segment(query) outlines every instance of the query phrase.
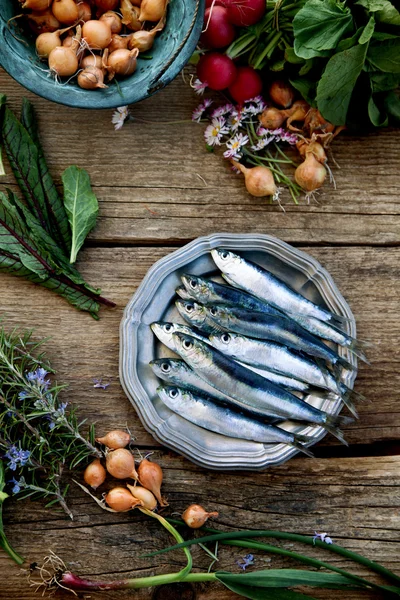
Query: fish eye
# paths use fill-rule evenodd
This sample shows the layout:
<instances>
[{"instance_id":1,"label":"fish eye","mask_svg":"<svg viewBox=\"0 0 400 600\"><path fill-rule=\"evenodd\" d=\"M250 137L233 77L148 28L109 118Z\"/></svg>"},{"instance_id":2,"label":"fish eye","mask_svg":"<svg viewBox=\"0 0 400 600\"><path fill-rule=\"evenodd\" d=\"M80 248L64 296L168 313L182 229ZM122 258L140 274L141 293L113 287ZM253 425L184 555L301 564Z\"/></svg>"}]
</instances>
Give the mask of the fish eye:
<instances>
[{"instance_id":1,"label":"fish eye","mask_svg":"<svg viewBox=\"0 0 400 600\"><path fill-rule=\"evenodd\" d=\"M183 343L183 347L188 350L192 348L193 347L193 343L192 342L188 340L184 340Z\"/></svg>"},{"instance_id":2,"label":"fish eye","mask_svg":"<svg viewBox=\"0 0 400 600\"><path fill-rule=\"evenodd\" d=\"M186 307L186 311L189 313L193 312L194 308L194 305L192 304L187 304Z\"/></svg>"},{"instance_id":3,"label":"fish eye","mask_svg":"<svg viewBox=\"0 0 400 600\"><path fill-rule=\"evenodd\" d=\"M171 389L169 392L170 397L174 399L178 397L179 394L178 390L174 389Z\"/></svg>"},{"instance_id":4,"label":"fish eye","mask_svg":"<svg viewBox=\"0 0 400 600\"><path fill-rule=\"evenodd\" d=\"M229 343L230 339L231 341L231 336L227 333L225 333L221 335L221 341L225 343Z\"/></svg>"},{"instance_id":5,"label":"fish eye","mask_svg":"<svg viewBox=\"0 0 400 600\"><path fill-rule=\"evenodd\" d=\"M166 324L164 325L164 329L167 333L168 332L172 331L173 328L171 324Z\"/></svg>"},{"instance_id":6,"label":"fish eye","mask_svg":"<svg viewBox=\"0 0 400 600\"><path fill-rule=\"evenodd\" d=\"M165 362L161 364L161 368L162 372L167 373L170 371L170 365L167 363Z\"/></svg>"},{"instance_id":7,"label":"fish eye","mask_svg":"<svg viewBox=\"0 0 400 600\"><path fill-rule=\"evenodd\" d=\"M197 283L194 279L190 279L189 284L192 289L196 289L197 285Z\"/></svg>"},{"instance_id":8,"label":"fish eye","mask_svg":"<svg viewBox=\"0 0 400 600\"><path fill-rule=\"evenodd\" d=\"M224 260L227 260L229 258L230 254L230 252L226 250L222 250L220 253L220 257Z\"/></svg>"},{"instance_id":9,"label":"fish eye","mask_svg":"<svg viewBox=\"0 0 400 600\"><path fill-rule=\"evenodd\" d=\"M214 307L213 306L210 310L210 314L213 316L217 316L218 312L216 308Z\"/></svg>"}]
</instances>

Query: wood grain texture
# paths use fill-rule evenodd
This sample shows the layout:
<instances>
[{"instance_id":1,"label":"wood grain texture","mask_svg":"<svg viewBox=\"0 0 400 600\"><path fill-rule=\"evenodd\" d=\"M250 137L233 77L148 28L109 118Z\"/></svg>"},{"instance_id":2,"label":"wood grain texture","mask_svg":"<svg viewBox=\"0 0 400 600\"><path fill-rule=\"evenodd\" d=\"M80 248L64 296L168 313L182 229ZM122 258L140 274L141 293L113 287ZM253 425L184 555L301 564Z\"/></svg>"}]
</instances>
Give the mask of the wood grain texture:
<instances>
[{"instance_id":1,"label":"wood grain texture","mask_svg":"<svg viewBox=\"0 0 400 600\"><path fill-rule=\"evenodd\" d=\"M400 157L399 133L394 130L381 131L361 137L342 135L334 143L334 156L340 168L333 168L338 190L326 185L316 202L307 205L304 199L298 207L283 193L284 213L265 199L251 197L245 191L242 178L233 174L219 152L210 155L204 147L203 126L190 122L191 112L198 101L190 87L179 78L162 93L132 108L134 122L126 124L121 131L115 132L111 123L111 111L85 111L53 105L39 98L35 99L46 155L51 158L51 170L59 184L61 173L72 161L88 170L101 204L98 226L90 237L93 242L124 243L142 243L183 242L217 229L232 232L268 232L291 242L393 245L400 243L400 180L396 175ZM4 74L0 80L3 92L9 94L11 107L18 111L22 95L33 97ZM2 182L9 184L13 179L8 175Z\"/></svg>"}]
</instances>

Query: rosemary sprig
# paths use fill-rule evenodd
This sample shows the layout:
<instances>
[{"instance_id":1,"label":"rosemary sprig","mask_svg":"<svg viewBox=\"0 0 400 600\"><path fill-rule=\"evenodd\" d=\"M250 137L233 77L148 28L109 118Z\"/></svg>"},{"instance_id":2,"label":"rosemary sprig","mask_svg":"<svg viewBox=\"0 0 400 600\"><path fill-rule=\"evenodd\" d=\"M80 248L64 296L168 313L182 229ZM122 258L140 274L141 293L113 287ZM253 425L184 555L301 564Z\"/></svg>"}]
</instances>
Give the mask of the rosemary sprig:
<instances>
[{"instance_id":1,"label":"rosemary sprig","mask_svg":"<svg viewBox=\"0 0 400 600\"><path fill-rule=\"evenodd\" d=\"M49 499L48 505L59 503L67 514L72 518L72 514L65 500L67 488L64 482L64 472L75 467L90 456L102 457L101 453L94 445L94 429L90 428L89 439L85 438L80 430L83 423L79 423L74 409L67 410L67 402L60 401L59 395L65 386L56 383L52 384L49 377L52 370L40 349L43 341L33 341L32 332L15 330L8 332L1 325L0 333L0 473L3 486L0 490L0 509L4 500L10 495L23 499L28 497ZM0 511L0 539L4 542L2 546L15 561L15 557L7 547ZM8 493L2 491L6 484Z\"/></svg>"}]
</instances>

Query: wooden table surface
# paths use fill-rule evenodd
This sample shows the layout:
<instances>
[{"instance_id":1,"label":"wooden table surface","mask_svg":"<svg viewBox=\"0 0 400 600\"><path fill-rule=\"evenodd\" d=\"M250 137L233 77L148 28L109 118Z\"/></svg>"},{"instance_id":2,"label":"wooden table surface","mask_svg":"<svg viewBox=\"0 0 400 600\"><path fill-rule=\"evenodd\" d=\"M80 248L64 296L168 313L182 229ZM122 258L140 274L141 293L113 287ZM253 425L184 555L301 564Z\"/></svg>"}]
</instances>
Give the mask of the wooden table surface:
<instances>
[{"instance_id":1,"label":"wooden table surface","mask_svg":"<svg viewBox=\"0 0 400 600\"><path fill-rule=\"evenodd\" d=\"M72 163L87 169L100 202L100 219L78 261L83 275L118 304L116 310L102 310L98 323L49 291L4 274L0 274L0 312L10 326L35 327L41 336L52 336L46 347L60 380L70 384L64 398L78 407L81 416L97 423L98 433L128 424L142 454L152 450L165 472L164 491L170 502L170 512L178 513L193 501L219 512L217 528L269 528L312 535L314 530L325 531L338 543L400 572L400 397L399 302L400 280L400 135L392 129L360 137L342 136L334 143L336 190L326 186L317 203L295 205L284 199L285 211L246 194L242 180L234 175L219 156L208 153L203 146L202 127L187 121L198 100L180 77L160 94L133 108L135 120L116 133L111 123L111 111L72 110L29 95L5 74L0 73L0 92L8 94L10 106L18 111L23 94L31 98L37 110L43 142L52 173L59 184L61 171ZM198 236L220 231L272 234L310 253L329 270L356 316L359 337L373 342L370 367L361 363L355 388L369 399L359 406L360 420L345 428L348 449L329 436L315 447L316 460L300 457L262 473L216 473L201 468L156 443L143 427L118 381L119 325L124 308L150 266L160 258ZM14 502L5 505L5 520L9 537L28 562L39 561L52 549L70 568L84 576L114 578L177 570L183 564L180 552L150 560L139 557L143 552L169 545L169 536L141 514L106 514L75 487L69 498L75 517L72 523L59 508L45 509L41 502ZM232 600L238 596L218 586L200 585L128 592L91 594L90 598ZM31 600L37 596L18 568L0 553L0 599ZM221 550L218 568L239 571L236 560L247 552L236 548ZM284 563L276 556L258 555L256 566L279 567ZM196 568L207 568L210 560L198 547L193 551ZM106 391L93 389L93 379L101 377L112 384ZM324 553L323 557L347 569L347 560ZM362 598L357 592L339 593L344 600ZM9 174L1 180L2 187L15 184ZM319 598L333 598L332 592L320 593ZM306 548L310 555L321 557L322 553ZM58 598L71 598L69 593L59 591ZM350 565L356 574L364 571Z\"/></svg>"}]
</instances>

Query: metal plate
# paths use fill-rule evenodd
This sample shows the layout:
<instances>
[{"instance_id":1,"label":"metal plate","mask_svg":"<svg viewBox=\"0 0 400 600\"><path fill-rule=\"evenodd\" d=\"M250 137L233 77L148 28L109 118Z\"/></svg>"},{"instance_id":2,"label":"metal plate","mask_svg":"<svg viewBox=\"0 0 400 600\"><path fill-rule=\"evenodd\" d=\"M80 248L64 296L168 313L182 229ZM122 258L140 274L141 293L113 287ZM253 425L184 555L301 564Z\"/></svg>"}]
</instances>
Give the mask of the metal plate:
<instances>
[{"instance_id":1,"label":"metal plate","mask_svg":"<svg viewBox=\"0 0 400 600\"><path fill-rule=\"evenodd\" d=\"M120 377L123 388L138 413L143 425L159 442L180 453L199 465L215 470L262 470L269 466L281 464L296 454L297 450L285 444L264 444L230 438L210 432L194 425L169 410L157 396L156 389L160 383L148 364L152 359L173 354L157 341L150 328L150 324L157 320L175 321L183 322L174 305L176 287L181 283L180 276L183 272L212 277L219 275L209 250L218 247L224 247L234 251L268 269L312 301L348 318L347 331L351 336L356 337L356 327L353 314L329 274L314 258L276 238L267 235L239 234L215 234L197 239L160 260L150 269L124 311L120 332ZM311 436L315 443L324 437L325 431L321 426L305 426L287 422L284 428ZM314 406L336 415L343 405L339 399L333 401L310 395L306 399ZM356 376L357 358L341 347L338 352L355 366L354 372L343 370L341 379L349 388L353 387Z\"/></svg>"}]
</instances>

